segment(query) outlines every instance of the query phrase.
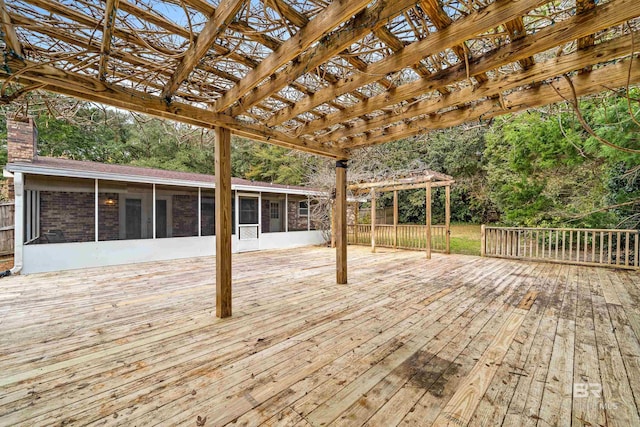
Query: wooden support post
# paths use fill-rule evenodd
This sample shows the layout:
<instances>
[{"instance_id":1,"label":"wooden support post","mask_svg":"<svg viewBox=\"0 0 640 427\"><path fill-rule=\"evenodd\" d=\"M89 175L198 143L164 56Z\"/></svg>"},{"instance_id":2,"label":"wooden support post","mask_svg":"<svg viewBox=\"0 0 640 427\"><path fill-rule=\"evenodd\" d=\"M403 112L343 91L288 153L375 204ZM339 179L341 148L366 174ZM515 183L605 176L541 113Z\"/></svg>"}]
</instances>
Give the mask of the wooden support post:
<instances>
[{"instance_id":1,"label":"wooden support post","mask_svg":"<svg viewBox=\"0 0 640 427\"><path fill-rule=\"evenodd\" d=\"M431 182L427 182L426 185L426 258L431 260L431 232L432 212Z\"/></svg>"},{"instance_id":2,"label":"wooden support post","mask_svg":"<svg viewBox=\"0 0 640 427\"><path fill-rule=\"evenodd\" d=\"M450 207L450 185L445 186L445 230L446 248L445 253L450 255L450 214L451 216Z\"/></svg>"},{"instance_id":3,"label":"wooden support post","mask_svg":"<svg viewBox=\"0 0 640 427\"><path fill-rule=\"evenodd\" d=\"M359 210L359 203L357 200L354 204L354 243L358 245L358 230Z\"/></svg>"},{"instance_id":4,"label":"wooden support post","mask_svg":"<svg viewBox=\"0 0 640 427\"><path fill-rule=\"evenodd\" d=\"M232 313L232 259L231 248L232 230L231 205L232 201L231 184L231 134L228 129L215 127L215 220L216 242L216 316L220 318L230 317Z\"/></svg>"},{"instance_id":5,"label":"wooden support post","mask_svg":"<svg viewBox=\"0 0 640 427\"><path fill-rule=\"evenodd\" d=\"M482 224L481 227L481 256L484 257L486 256L486 229L484 224Z\"/></svg>"},{"instance_id":6,"label":"wooden support post","mask_svg":"<svg viewBox=\"0 0 640 427\"><path fill-rule=\"evenodd\" d=\"M393 221L394 229L393 243L394 249L397 249L398 239L398 229L397 231L398 225L398 191L394 189L394 196L393 203L394 203L393 210L394 208L393 216L394 214Z\"/></svg>"},{"instance_id":7,"label":"wooden support post","mask_svg":"<svg viewBox=\"0 0 640 427\"><path fill-rule=\"evenodd\" d=\"M375 254L375 248L376 250L375 243L375 234L376 212L376 198L375 191L372 190L371 205L371 249Z\"/></svg>"},{"instance_id":8,"label":"wooden support post","mask_svg":"<svg viewBox=\"0 0 640 427\"><path fill-rule=\"evenodd\" d=\"M347 160L338 160L336 163L336 202L336 260L337 284L347 284L347 194L346 182L347 164Z\"/></svg>"}]
</instances>

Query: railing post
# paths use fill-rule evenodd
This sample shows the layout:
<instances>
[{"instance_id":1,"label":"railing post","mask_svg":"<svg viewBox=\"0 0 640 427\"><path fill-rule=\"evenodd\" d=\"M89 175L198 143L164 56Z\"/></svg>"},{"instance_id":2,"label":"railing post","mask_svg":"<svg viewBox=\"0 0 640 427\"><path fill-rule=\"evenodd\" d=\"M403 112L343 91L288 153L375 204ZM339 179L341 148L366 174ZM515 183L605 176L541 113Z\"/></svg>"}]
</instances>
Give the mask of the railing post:
<instances>
[{"instance_id":1,"label":"railing post","mask_svg":"<svg viewBox=\"0 0 640 427\"><path fill-rule=\"evenodd\" d=\"M336 248L336 217L335 213L336 205L334 201L331 206L331 248Z\"/></svg>"},{"instance_id":2,"label":"railing post","mask_svg":"<svg viewBox=\"0 0 640 427\"><path fill-rule=\"evenodd\" d=\"M371 251L375 253L375 245L376 243L375 238L375 234L376 212L376 199L375 190L372 190L371 205Z\"/></svg>"},{"instance_id":3,"label":"railing post","mask_svg":"<svg viewBox=\"0 0 640 427\"><path fill-rule=\"evenodd\" d=\"M445 253L450 255L450 218L451 214L450 203L450 185L445 186L445 230L446 248Z\"/></svg>"},{"instance_id":4,"label":"railing post","mask_svg":"<svg viewBox=\"0 0 640 427\"><path fill-rule=\"evenodd\" d=\"M354 244L358 245L358 229L359 209L359 202L356 200L354 204Z\"/></svg>"},{"instance_id":5,"label":"railing post","mask_svg":"<svg viewBox=\"0 0 640 427\"><path fill-rule=\"evenodd\" d=\"M426 185L426 246L426 258L431 260L431 232L432 212L431 182L427 182Z\"/></svg>"},{"instance_id":6,"label":"railing post","mask_svg":"<svg viewBox=\"0 0 640 427\"><path fill-rule=\"evenodd\" d=\"M398 191L394 189L393 210L394 208L393 217L393 233L394 231L393 240L393 245L394 249L397 249L398 237Z\"/></svg>"},{"instance_id":7,"label":"railing post","mask_svg":"<svg viewBox=\"0 0 640 427\"><path fill-rule=\"evenodd\" d=\"M486 255L486 229L484 224L482 224L481 227L481 257L485 257Z\"/></svg>"}]
</instances>

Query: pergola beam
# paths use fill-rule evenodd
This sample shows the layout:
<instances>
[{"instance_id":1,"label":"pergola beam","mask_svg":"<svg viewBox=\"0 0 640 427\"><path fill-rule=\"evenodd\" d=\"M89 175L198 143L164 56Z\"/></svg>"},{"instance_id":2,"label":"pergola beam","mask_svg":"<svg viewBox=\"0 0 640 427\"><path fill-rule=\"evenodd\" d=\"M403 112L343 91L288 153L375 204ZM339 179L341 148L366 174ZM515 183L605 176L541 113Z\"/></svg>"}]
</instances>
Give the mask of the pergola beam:
<instances>
[{"instance_id":1,"label":"pergola beam","mask_svg":"<svg viewBox=\"0 0 640 427\"><path fill-rule=\"evenodd\" d=\"M422 184L424 187L424 183L436 181L450 181L454 178L446 174L430 171L425 175L413 176L411 177L380 181L351 184L348 187L349 190L365 190L374 188L387 187L402 186L412 184Z\"/></svg>"},{"instance_id":2,"label":"pergola beam","mask_svg":"<svg viewBox=\"0 0 640 427\"><path fill-rule=\"evenodd\" d=\"M595 8L596 4L595 0L576 0L576 14L581 15L587 13ZM578 49L580 50L594 45L595 41L595 34L592 34L585 36L578 39ZM587 72L591 70L592 66L587 66L580 72Z\"/></svg>"},{"instance_id":3,"label":"pergola beam","mask_svg":"<svg viewBox=\"0 0 640 427\"><path fill-rule=\"evenodd\" d=\"M352 149L364 146L379 144L427 132L433 129L442 129L477 120L486 120L500 115L517 112L562 101L566 98L572 98L571 86L563 79L557 79L552 82L514 92L499 99L492 99L479 102L470 106L400 124L389 128L376 130L367 135L354 138L347 144L341 147ZM608 65L590 72L574 76L572 80L577 96L583 96L640 82L640 61L624 61L619 63ZM561 96L556 91L560 92Z\"/></svg>"},{"instance_id":4,"label":"pergola beam","mask_svg":"<svg viewBox=\"0 0 640 427\"><path fill-rule=\"evenodd\" d=\"M252 70L236 85L215 102L213 109L218 112L226 109L235 103L251 90L257 86L281 67L304 51L334 28L352 16L366 6L370 0L337 0L330 3L322 13L313 19L297 33L282 44L279 49L260 62L256 68ZM268 82L264 85L272 86L273 82ZM257 99L254 104L261 100Z\"/></svg>"},{"instance_id":5,"label":"pergola beam","mask_svg":"<svg viewBox=\"0 0 640 427\"><path fill-rule=\"evenodd\" d=\"M22 45L20 42L9 14L6 7L4 0L0 0L0 23L2 32L5 36L5 42L11 53L19 58L23 58L24 56Z\"/></svg>"},{"instance_id":6,"label":"pergola beam","mask_svg":"<svg viewBox=\"0 0 640 427\"><path fill-rule=\"evenodd\" d=\"M234 18L236 14L243 5L245 0L222 0L219 5L198 36L196 41L186 52L182 60L176 68L173 75L166 84L161 97L169 99L172 95L193 70L199 62L213 46L216 39L225 30L228 25Z\"/></svg>"},{"instance_id":7,"label":"pergola beam","mask_svg":"<svg viewBox=\"0 0 640 427\"><path fill-rule=\"evenodd\" d=\"M375 187L375 191L383 192L419 189L424 188L427 181L423 182L410 184L402 184L385 186L379 187ZM444 187L452 185L456 182L452 180L440 181L430 181L433 188L440 187ZM355 194L367 194L371 191L371 187L364 187L357 189L351 189L351 185L349 188Z\"/></svg>"},{"instance_id":8,"label":"pergola beam","mask_svg":"<svg viewBox=\"0 0 640 427\"><path fill-rule=\"evenodd\" d=\"M505 27L509 34L511 41L516 41L521 39L526 36L526 31L522 17L517 18L512 20L505 23ZM522 58L518 61L523 69L527 69L532 66L535 62L532 55L527 57Z\"/></svg>"},{"instance_id":9,"label":"pergola beam","mask_svg":"<svg viewBox=\"0 0 640 427\"><path fill-rule=\"evenodd\" d=\"M444 10L439 0L420 0L420 5L424 12L427 14L431 21L438 30L443 30L454 22L452 20ZM464 62L467 54L463 45L456 45L451 47L452 50L460 60ZM487 80L487 76L483 73L475 76L479 83Z\"/></svg>"},{"instance_id":10,"label":"pergola beam","mask_svg":"<svg viewBox=\"0 0 640 427\"><path fill-rule=\"evenodd\" d=\"M462 89L445 97L438 97L417 102L398 113L381 115L367 121L363 121L353 124L347 128L333 132L329 135L315 139L321 143L328 139L336 141L382 127L386 127L402 120L427 114L431 114L443 109L465 104L484 97L491 97L512 89L535 83L539 84L551 78L580 69L588 65L620 58L631 54L632 40L640 38L640 32L632 35L628 35L618 38L566 55L553 58L547 61L535 64L524 70L489 81L481 85ZM456 70L449 73L441 72L434 76L434 80L447 79L454 80L457 75L462 75L465 70ZM485 65L481 59L470 64L469 71L474 72L479 66L483 69L496 64L492 61L488 60L491 65ZM496 58L507 62L507 55L497 51L486 55L486 58ZM527 46L536 46L536 44L527 42Z\"/></svg>"},{"instance_id":11,"label":"pergola beam","mask_svg":"<svg viewBox=\"0 0 640 427\"><path fill-rule=\"evenodd\" d=\"M232 114L239 114L246 110L259 101L271 95L292 82L309 70L315 69L328 60L341 52L353 43L373 30L382 26L389 20L414 4L416 0L400 0L392 3L381 2L365 10L338 31L330 35L312 51L302 54L298 59L287 66L280 72L273 76L269 83L257 88L242 99L238 106L232 108ZM294 106L277 111L267 123L270 127L286 121L298 115L296 102ZM314 98L318 92L307 96L302 99ZM337 84L339 80L332 84Z\"/></svg>"},{"instance_id":12,"label":"pergola beam","mask_svg":"<svg viewBox=\"0 0 640 427\"><path fill-rule=\"evenodd\" d=\"M473 37L508 20L512 15L520 16L539 5L547 2L543 0L526 0L514 2L509 0L499 0L480 11L475 12L453 23L441 31L431 34L426 37L407 46L403 49L379 61L370 64L365 73L352 76L326 88L320 90L311 97L306 97L296 103L295 115L306 112L339 96L357 89L375 81L382 75L392 73L411 66L426 57L463 43L468 39ZM300 132L307 133L306 129Z\"/></svg>"},{"instance_id":13,"label":"pergola beam","mask_svg":"<svg viewBox=\"0 0 640 427\"><path fill-rule=\"evenodd\" d=\"M363 37L368 33L372 32L377 35L385 29L384 24L389 20L414 5L415 0L401 0L403 1L389 3L381 2L367 9L357 16L339 31L333 34L320 46L314 51L301 55L300 60L292 64L275 78L273 85L269 90L283 87L300 76L309 69L316 70L323 62L335 55L340 55L348 62L361 72L366 72L367 64L344 50L355 41ZM267 121L267 125L274 126L292 119L298 115L295 105L278 111ZM243 105L232 109L232 113L238 113L247 109L256 99L268 96L266 89L261 93L257 93L253 99L243 100ZM395 86L384 77L375 81L387 89ZM353 91L349 93L361 100L366 98L357 91ZM340 79L336 78L332 83L336 83Z\"/></svg>"},{"instance_id":14,"label":"pergola beam","mask_svg":"<svg viewBox=\"0 0 640 427\"><path fill-rule=\"evenodd\" d=\"M105 7L105 13L103 25L103 32L100 56L99 68L98 72L100 80L105 80L107 73L107 65L110 53L111 53L111 46L113 31L115 24L119 0L106 0Z\"/></svg>"},{"instance_id":15,"label":"pergola beam","mask_svg":"<svg viewBox=\"0 0 640 427\"><path fill-rule=\"evenodd\" d=\"M300 134L310 134L314 132L372 112L403 101L414 96L430 92L465 79L503 66L518 60L552 48L559 43L567 43L583 36L621 23L640 13L640 3L633 0L618 0L618 2L627 3L627 7L617 7L616 2L608 3L588 13L572 17L553 26L547 27L534 34L495 49L478 58L472 58L467 64L463 63L438 72L430 77L411 82L352 106L344 112L333 113L309 123L298 130ZM461 92L474 93L473 98L478 99L485 88L497 86L495 82L490 81L483 84L461 90L454 97L460 97ZM532 75L539 81L577 68L570 68L569 70L553 74L543 67L534 68L548 76L538 78L530 72L531 68L512 75ZM377 117L371 121L377 124L384 124L390 120L399 121L397 111ZM596 54L592 57L573 56L595 63L604 61ZM422 105L436 102L447 103L448 96L420 102ZM418 103L409 108L415 117ZM335 134L331 134L332 139L340 138ZM482 96L490 96L484 92Z\"/></svg>"},{"instance_id":16,"label":"pergola beam","mask_svg":"<svg viewBox=\"0 0 640 427\"><path fill-rule=\"evenodd\" d=\"M259 124L244 122L226 115L195 107L187 104L175 103L168 105L162 98L98 80L85 75L70 72L57 69L51 66L23 61L13 60L9 62L12 71L0 70L0 80L11 78L12 73L18 73L23 78L47 85L45 89L93 102L99 102L109 105L151 115L158 117L167 118L194 125L211 129L215 127L224 127L230 129L236 134L260 141L271 143L333 158L344 157L344 151L319 144L306 140L294 138Z\"/></svg>"}]
</instances>

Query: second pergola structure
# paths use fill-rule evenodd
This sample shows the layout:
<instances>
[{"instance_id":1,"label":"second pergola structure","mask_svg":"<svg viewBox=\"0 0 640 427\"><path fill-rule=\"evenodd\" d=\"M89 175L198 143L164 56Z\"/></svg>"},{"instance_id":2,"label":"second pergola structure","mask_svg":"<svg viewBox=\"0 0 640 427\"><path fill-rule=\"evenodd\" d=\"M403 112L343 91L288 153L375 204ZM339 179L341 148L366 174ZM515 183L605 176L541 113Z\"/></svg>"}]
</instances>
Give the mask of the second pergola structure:
<instances>
[{"instance_id":1,"label":"second pergola structure","mask_svg":"<svg viewBox=\"0 0 640 427\"><path fill-rule=\"evenodd\" d=\"M432 188L445 187L445 253L450 253L450 186L455 182L451 176L431 171L418 175L388 180L366 182L349 185L348 189L353 193L356 199L360 196L369 195L371 200L371 248L375 253L376 245L376 227L377 223L376 216L376 193L393 192L393 247L398 248L398 220L399 216L398 207L398 191L425 188L426 217L425 222L425 246L427 259L431 259L432 245ZM356 235L355 240L357 242L359 212L358 211L359 203L357 200L354 204L354 231Z\"/></svg>"}]
</instances>

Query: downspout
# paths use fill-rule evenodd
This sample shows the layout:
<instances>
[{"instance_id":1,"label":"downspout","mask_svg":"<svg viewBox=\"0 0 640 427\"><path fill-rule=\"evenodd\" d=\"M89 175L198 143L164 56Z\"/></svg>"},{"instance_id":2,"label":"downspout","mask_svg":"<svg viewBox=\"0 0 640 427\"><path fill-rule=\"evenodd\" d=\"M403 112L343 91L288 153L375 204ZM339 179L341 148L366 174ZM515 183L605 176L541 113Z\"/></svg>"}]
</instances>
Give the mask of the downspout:
<instances>
[{"instance_id":1,"label":"downspout","mask_svg":"<svg viewBox=\"0 0 640 427\"><path fill-rule=\"evenodd\" d=\"M14 267L0 274L0 277L11 275L19 274L23 267L24 229L24 182L23 173L19 172L15 172L13 177L14 181L14 195L15 199L14 212Z\"/></svg>"}]
</instances>

